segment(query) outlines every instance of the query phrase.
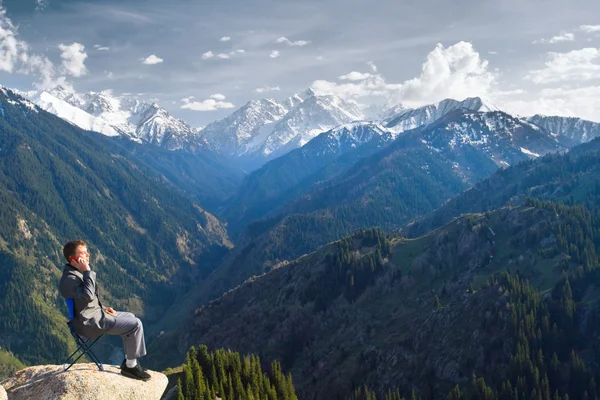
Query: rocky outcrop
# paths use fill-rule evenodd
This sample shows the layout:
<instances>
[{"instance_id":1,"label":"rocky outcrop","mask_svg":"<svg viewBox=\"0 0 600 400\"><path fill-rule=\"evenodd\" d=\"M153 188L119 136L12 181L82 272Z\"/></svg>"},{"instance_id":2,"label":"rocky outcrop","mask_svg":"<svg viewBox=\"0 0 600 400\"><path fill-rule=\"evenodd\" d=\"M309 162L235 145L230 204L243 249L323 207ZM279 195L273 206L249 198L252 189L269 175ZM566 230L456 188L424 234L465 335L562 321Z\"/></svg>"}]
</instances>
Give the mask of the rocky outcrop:
<instances>
[{"instance_id":1,"label":"rocky outcrop","mask_svg":"<svg viewBox=\"0 0 600 400\"><path fill-rule=\"evenodd\" d=\"M0 400L7 400L7 394L3 387L3 386L0 385Z\"/></svg>"},{"instance_id":2,"label":"rocky outcrop","mask_svg":"<svg viewBox=\"0 0 600 400\"><path fill-rule=\"evenodd\" d=\"M151 379L145 382L128 378L121 375L118 367L105 365L105 371L99 371L94 364L76 364L68 371L64 372L62 365L47 365L30 367L19 371L2 383L11 400L102 400L106 399L117 400L159 400L167 387L168 381L165 375L157 372L147 371L152 375ZM0 391L0 400L4 399Z\"/></svg>"}]
</instances>

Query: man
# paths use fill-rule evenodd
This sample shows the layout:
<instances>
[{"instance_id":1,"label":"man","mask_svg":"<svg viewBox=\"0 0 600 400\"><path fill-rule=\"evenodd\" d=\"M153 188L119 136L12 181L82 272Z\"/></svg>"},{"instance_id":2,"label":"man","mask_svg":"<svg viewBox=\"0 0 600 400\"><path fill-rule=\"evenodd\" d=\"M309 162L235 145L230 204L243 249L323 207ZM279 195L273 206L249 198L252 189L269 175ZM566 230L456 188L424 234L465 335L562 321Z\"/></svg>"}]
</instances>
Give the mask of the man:
<instances>
[{"instance_id":1,"label":"man","mask_svg":"<svg viewBox=\"0 0 600 400\"><path fill-rule=\"evenodd\" d=\"M73 298L75 305L75 318L73 322L77 333L88 339L94 339L104 334L113 335L121 335L123 342L126 358L121 365L121 375L136 379L147 380L151 377L136 359L146 355L143 326L140 320L134 314L126 312L117 312L110 307L103 308L98 295L98 289L96 283L96 274L90 268L90 257L85 242L78 240L67 242L63 249L63 254L67 261L60 281L59 288L61 295L65 298Z\"/></svg>"}]
</instances>

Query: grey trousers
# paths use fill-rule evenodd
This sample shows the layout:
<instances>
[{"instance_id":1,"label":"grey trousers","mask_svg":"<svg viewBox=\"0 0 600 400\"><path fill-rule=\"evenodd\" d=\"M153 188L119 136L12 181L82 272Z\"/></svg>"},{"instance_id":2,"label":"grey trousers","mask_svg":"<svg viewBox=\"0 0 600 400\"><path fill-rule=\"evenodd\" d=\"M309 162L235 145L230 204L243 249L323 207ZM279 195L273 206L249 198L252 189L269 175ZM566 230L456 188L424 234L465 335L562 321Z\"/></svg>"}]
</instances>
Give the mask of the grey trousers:
<instances>
[{"instance_id":1,"label":"grey trousers","mask_svg":"<svg viewBox=\"0 0 600 400\"><path fill-rule=\"evenodd\" d=\"M127 359L132 360L146 355L146 351L143 327L141 320L131 313L127 312L116 312L115 318L116 322L115 326L104 332L109 335L121 335L123 342L124 349Z\"/></svg>"}]
</instances>

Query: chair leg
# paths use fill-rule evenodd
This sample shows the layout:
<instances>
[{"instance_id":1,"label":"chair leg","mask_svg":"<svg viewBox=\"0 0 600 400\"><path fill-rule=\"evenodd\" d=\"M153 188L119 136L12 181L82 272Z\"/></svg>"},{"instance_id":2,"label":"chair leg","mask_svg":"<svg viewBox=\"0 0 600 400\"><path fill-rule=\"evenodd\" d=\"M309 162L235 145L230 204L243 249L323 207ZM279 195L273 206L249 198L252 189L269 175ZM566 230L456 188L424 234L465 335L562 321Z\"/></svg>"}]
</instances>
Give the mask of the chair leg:
<instances>
[{"instance_id":1,"label":"chair leg","mask_svg":"<svg viewBox=\"0 0 600 400\"><path fill-rule=\"evenodd\" d=\"M79 337L80 338L75 338L78 345L78 349L69 357L65 363L69 362L69 360L79 351L83 352L67 367L63 370L66 371L72 367L80 358L87 354L96 365L100 371L104 371L103 364L99 361L98 357L94 354L91 348L99 339L100 337L96 338L92 343L88 345L89 340L85 341Z\"/></svg>"}]
</instances>

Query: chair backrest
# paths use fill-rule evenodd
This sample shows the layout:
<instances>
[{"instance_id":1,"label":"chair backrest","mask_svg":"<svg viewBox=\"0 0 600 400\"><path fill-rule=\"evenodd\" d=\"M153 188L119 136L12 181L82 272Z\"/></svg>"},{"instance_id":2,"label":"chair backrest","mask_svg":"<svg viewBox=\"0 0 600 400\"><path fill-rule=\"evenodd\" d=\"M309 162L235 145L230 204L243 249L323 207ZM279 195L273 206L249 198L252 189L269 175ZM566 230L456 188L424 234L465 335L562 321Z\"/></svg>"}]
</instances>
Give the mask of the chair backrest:
<instances>
[{"instance_id":1,"label":"chair backrest","mask_svg":"<svg viewBox=\"0 0 600 400\"><path fill-rule=\"evenodd\" d=\"M75 307L74 300L71 298L66 298L65 301L67 305L69 313L69 317L71 321L72 320L75 318Z\"/></svg>"}]
</instances>

